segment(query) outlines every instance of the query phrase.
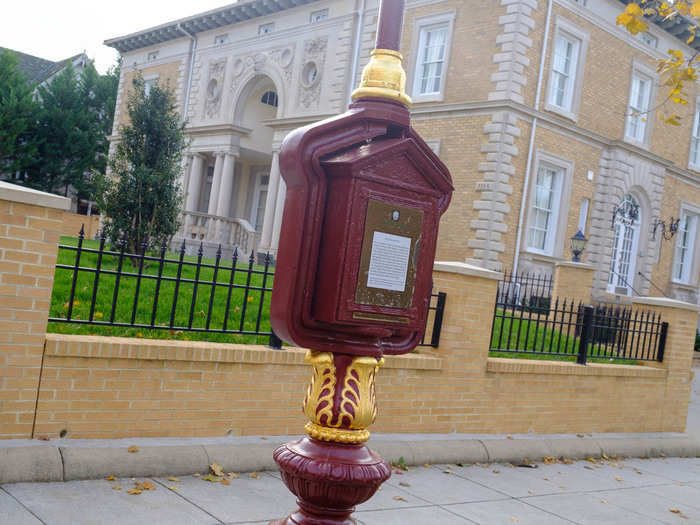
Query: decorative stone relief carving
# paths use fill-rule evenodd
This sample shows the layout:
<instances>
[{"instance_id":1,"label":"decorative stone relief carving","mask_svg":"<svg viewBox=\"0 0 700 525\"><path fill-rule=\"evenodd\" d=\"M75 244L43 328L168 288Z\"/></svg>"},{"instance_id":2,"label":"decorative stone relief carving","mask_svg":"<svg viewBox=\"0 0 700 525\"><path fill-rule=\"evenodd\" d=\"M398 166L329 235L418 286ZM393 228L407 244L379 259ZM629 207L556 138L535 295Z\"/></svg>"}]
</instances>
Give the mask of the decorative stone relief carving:
<instances>
[{"instance_id":1,"label":"decorative stone relief carving","mask_svg":"<svg viewBox=\"0 0 700 525\"><path fill-rule=\"evenodd\" d=\"M244 76L244 73L252 69L256 72L262 71L268 61L278 65L285 83L290 83L292 79L294 55L294 45L289 45L264 51L260 51L234 58L232 72L233 79L230 88L233 93L239 86L240 79Z\"/></svg>"},{"instance_id":2,"label":"decorative stone relief carving","mask_svg":"<svg viewBox=\"0 0 700 525\"><path fill-rule=\"evenodd\" d=\"M208 118L214 118L219 115L221 107L223 86L224 82L227 59L223 58L209 62L209 76L206 86L204 115Z\"/></svg>"},{"instance_id":3,"label":"decorative stone relief carving","mask_svg":"<svg viewBox=\"0 0 700 525\"><path fill-rule=\"evenodd\" d=\"M317 107L319 103L321 90L321 80L326 54L328 41L327 36L306 41L304 47L303 65L300 74L301 87L298 99L299 104L305 108Z\"/></svg>"}]
</instances>

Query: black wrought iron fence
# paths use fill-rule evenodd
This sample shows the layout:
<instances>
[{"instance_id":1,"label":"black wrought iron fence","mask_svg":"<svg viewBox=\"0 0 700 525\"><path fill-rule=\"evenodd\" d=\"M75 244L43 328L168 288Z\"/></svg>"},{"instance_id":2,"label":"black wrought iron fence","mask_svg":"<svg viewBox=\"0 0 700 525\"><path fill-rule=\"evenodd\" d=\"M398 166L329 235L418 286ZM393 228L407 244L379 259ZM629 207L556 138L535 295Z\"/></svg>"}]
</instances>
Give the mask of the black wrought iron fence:
<instances>
[{"instance_id":1,"label":"black wrought iron fence","mask_svg":"<svg viewBox=\"0 0 700 525\"><path fill-rule=\"evenodd\" d=\"M255 253L243 257L234 247L230 260L223 260L221 245L213 259L204 258L202 244L195 257L186 256L184 241L177 253L168 253L165 243L157 251L150 251L143 245L137 254L126 252L126 242L119 241L111 245L102 234L97 241L85 241L83 227L75 245L60 244L49 322L183 332L200 332L269 337L269 346L280 349L282 342L271 329L269 319L270 299L274 281L274 270L269 254L259 264L255 264ZM439 345L446 293L432 294L426 324L426 333L420 345L435 347Z\"/></svg>"},{"instance_id":2,"label":"black wrought iron fence","mask_svg":"<svg viewBox=\"0 0 700 525\"><path fill-rule=\"evenodd\" d=\"M663 361L668 323L663 322L659 314L616 305L606 305L590 306L557 298L546 308L533 308L520 302L517 297L502 292L499 286L492 325L490 351L514 354L535 354L566 358L575 356L577 363L584 364L591 358L603 361Z\"/></svg>"},{"instance_id":3,"label":"black wrought iron fence","mask_svg":"<svg viewBox=\"0 0 700 525\"><path fill-rule=\"evenodd\" d=\"M545 311L549 309L551 301L553 281L552 276L547 274L523 273L515 274L506 270L502 279L499 283L497 292L499 300L505 304Z\"/></svg>"}]
</instances>

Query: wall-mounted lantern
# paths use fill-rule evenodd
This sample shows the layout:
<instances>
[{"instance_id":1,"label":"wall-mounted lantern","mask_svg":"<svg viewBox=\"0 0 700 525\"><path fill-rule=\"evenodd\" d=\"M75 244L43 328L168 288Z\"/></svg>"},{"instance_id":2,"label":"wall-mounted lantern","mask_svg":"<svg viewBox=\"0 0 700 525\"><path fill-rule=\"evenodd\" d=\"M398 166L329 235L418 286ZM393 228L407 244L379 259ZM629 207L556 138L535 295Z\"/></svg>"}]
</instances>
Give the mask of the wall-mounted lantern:
<instances>
[{"instance_id":1,"label":"wall-mounted lantern","mask_svg":"<svg viewBox=\"0 0 700 525\"><path fill-rule=\"evenodd\" d=\"M580 257L584 250L588 240L579 229L576 234L570 238L570 249L573 255L572 262L581 262Z\"/></svg>"},{"instance_id":2,"label":"wall-mounted lantern","mask_svg":"<svg viewBox=\"0 0 700 525\"><path fill-rule=\"evenodd\" d=\"M652 236L652 240L656 241L656 234L659 230L663 239L668 241L678 232L679 228L680 218L674 219L672 216L668 222L657 219L654 220Z\"/></svg>"}]
</instances>

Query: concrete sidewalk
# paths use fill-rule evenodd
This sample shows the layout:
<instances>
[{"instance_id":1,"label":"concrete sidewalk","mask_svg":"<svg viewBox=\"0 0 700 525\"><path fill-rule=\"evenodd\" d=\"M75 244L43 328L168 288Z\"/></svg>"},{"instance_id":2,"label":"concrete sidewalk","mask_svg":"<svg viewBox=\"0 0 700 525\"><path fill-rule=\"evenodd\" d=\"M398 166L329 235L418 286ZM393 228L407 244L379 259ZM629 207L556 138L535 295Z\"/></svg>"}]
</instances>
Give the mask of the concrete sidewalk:
<instances>
[{"instance_id":1,"label":"concrete sidewalk","mask_svg":"<svg viewBox=\"0 0 700 525\"><path fill-rule=\"evenodd\" d=\"M570 464L539 464L535 469L495 463L463 467L455 465L422 466L394 472L391 478L370 501L360 506L355 514L359 524L369 525L534 524L646 524L669 523L700 524L700 458L661 458L600 461L582 461ZM137 478L139 482L150 480L154 488L133 496L126 492L135 485L133 479L7 484L0 486L0 523L15 525L130 525L161 524L170 525L267 523L296 509L294 498L281 481L278 473L268 472L253 476L243 474L226 485L189 476L173 480L167 477Z\"/></svg>"}]
</instances>

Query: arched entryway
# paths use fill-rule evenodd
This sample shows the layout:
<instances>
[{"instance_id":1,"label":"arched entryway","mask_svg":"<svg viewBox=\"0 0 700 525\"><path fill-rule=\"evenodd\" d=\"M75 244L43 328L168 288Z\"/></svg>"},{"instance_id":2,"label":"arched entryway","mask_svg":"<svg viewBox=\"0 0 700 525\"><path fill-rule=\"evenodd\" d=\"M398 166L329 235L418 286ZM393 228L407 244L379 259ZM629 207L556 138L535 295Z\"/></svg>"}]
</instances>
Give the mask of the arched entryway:
<instances>
[{"instance_id":1,"label":"arched entryway","mask_svg":"<svg viewBox=\"0 0 700 525\"><path fill-rule=\"evenodd\" d=\"M634 285L637 268L637 264L642 216L641 207L637 198L632 193L628 193L623 196L615 210L613 221L613 240L610 269L608 279L607 292L618 295L631 295L634 291Z\"/></svg>"}]
</instances>

